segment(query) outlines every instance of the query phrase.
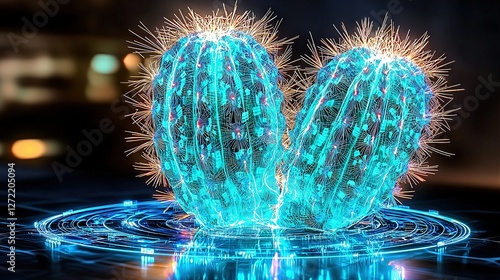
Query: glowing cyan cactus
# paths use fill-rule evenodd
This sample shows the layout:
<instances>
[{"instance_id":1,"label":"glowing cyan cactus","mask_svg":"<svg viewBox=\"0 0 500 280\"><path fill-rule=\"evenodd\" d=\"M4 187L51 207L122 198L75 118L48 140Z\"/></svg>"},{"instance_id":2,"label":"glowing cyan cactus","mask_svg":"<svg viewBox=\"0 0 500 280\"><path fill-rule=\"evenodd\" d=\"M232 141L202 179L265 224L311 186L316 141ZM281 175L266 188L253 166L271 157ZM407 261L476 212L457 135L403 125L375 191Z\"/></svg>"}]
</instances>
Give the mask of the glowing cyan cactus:
<instances>
[{"instance_id":1,"label":"glowing cyan cactus","mask_svg":"<svg viewBox=\"0 0 500 280\"><path fill-rule=\"evenodd\" d=\"M284 98L279 86L283 84L279 70L286 62L289 52L285 52L285 57L277 57L276 53L281 45L288 44L287 40L275 41L276 28L268 24L273 18L269 12L262 20L255 21L249 12L239 16L229 12L220 17L217 13L205 18L190 10L189 17L173 22L167 21L167 28L159 32L161 61L153 72L152 87L148 88L146 99L151 99L152 121L148 119L143 126L154 143L154 149L148 148L144 157L153 159L153 166L166 177L174 193L176 200L187 213L194 214L200 223L206 226L234 226L246 223L268 223L273 215L279 191L276 180L276 167L282 158L283 148L281 141L286 125L281 106Z\"/></svg>"},{"instance_id":2,"label":"glowing cyan cactus","mask_svg":"<svg viewBox=\"0 0 500 280\"><path fill-rule=\"evenodd\" d=\"M147 162L135 166L152 177L147 181L171 187L160 191L159 199L175 199L186 212L193 215L204 227L267 226L333 230L351 225L390 201L392 197L407 197L409 191L402 191L401 183L423 181L425 176L435 171L436 166L426 166L426 160L432 151L446 154L429 145L448 141L432 139L448 128L446 121L451 111L444 111L442 102L453 89L446 85L443 56L434 59L432 53L424 50L428 35L412 42L408 36L402 40L392 24L384 23L371 37L372 23L364 19L354 35L348 35L345 29L340 42L326 39L319 53L312 44L313 55L304 58L313 68L302 81L294 81L305 89L305 101L292 100L299 95L289 94L290 84L282 79L290 54L289 48L279 57L276 52L291 40L276 40L277 28L268 23L274 19L269 13L256 22L249 12L239 15L233 12L202 17L191 10L189 14L167 22L166 27L152 32L141 26L149 35L132 43L132 48L143 54L151 54L155 60L147 67L141 65L142 73L132 84L134 88L129 98L138 109L131 117L141 128L141 132L133 132L130 141L145 141L130 152L142 151ZM294 128L289 134L285 133L285 126L291 128L293 123ZM295 72L294 78L302 77L301 72Z\"/></svg>"},{"instance_id":3,"label":"glowing cyan cactus","mask_svg":"<svg viewBox=\"0 0 500 280\"><path fill-rule=\"evenodd\" d=\"M307 90L303 107L297 116L294 130L290 133L291 145L286 154L282 169L284 177L283 203L279 211L280 225L288 227L306 227L327 230L332 230L351 225L377 209L392 197L395 186L397 194L401 188L397 184L405 173L417 180L434 168L423 166L429 151L428 146L431 138L442 130L444 118L448 112L444 112L437 101L447 90L442 79L443 70L438 66L443 57L433 60L430 52L421 52L427 41L427 36L412 42L407 38L401 40L392 25L384 25L371 37L372 24L365 19L354 36L344 35L340 43L329 40L321 50L325 61L317 53L305 59L318 69L314 83Z\"/></svg>"}]
</instances>

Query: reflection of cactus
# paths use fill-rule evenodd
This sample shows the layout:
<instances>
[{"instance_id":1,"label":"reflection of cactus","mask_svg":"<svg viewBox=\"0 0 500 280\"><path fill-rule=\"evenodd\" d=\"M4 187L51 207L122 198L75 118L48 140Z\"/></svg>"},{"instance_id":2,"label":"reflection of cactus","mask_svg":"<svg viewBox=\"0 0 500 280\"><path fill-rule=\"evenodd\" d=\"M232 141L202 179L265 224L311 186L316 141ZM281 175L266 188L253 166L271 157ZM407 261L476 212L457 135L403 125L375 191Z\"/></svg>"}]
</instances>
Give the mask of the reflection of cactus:
<instances>
[{"instance_id":1,"label":"reflection of cactus","mask_svg":"<svg viewBox=\"0 0 500 280\"><path fill-rule=\"evenodd\" d=\"M267 221L271 220L279 191L275 177L276 168L283 152L281 141L285 127L285 118L281 112L281 107L284 97L278 86L280 75L273 56L267 50L274 51L284 42L273 42L274 36L268 26L269 16L255 23L247 13L242 16L231 14L222 17L204 18L192 12L190 26L184 26L187 35L178 37L163 55L152 84L153 97L151 107L154 145L161 169L173 190L176 200L184 210L195 215L201 224L213 226L227 226ZM176 28L182 23L176 22Z\"/></svg>"},{"instance_id":2,"label":"reflection of cactus","mask_svg":"<svg viewBox=\"0 0 500 280\"><path fill-rule=\"evenodd\" d=\"M292 144L286 153L282 170L285 179L283 201L279 214L281 225L289 227L309 227L330 230L350 225L367 215L392 196L394 187L399 178L408 171L412 157L417 163L423 160L413 154L422 145L421 136L424 127L428 128L424 139L435 133L437 110L433 99L442 83L432 84L426 76L432 73L418 65L419 59L430 60L430 57L415 56L417 63L408 59L402 52L406 51L408 40L401 42L390 26L380 29L374 38L369 38L368 22L363 22L359 37L349 38L345 49L335 43L330 44L330 61L319 69L314 84L307 90L303 108L297 116L295 128L291 133ZM426 44L424 40L413 43L416 47ZM331 53L336 47L339 53Z\"/></svg>"}]
</instances>

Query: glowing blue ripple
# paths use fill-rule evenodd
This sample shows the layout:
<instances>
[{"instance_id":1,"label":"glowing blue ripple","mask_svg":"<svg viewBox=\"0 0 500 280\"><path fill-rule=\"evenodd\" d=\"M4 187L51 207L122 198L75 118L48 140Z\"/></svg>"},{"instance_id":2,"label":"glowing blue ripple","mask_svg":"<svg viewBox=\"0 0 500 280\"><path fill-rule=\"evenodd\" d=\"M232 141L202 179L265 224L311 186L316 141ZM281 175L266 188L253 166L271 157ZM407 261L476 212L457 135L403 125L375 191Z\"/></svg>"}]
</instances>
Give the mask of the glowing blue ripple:
<instances>
[{"instance_id":1,"label":"glowing blue ripple","mask_svg":"<svg viewBox=\"0 0 500 280\"><path fill-rule=\"evenodd\" d=\"M169 205L155 201L141 202L128 202L88 208L75 211L71 210L35 223L35 227L51 244L74 244L89 248L150 255L201 257L215 259L292 258L364 256L379 256L385 254L413 251L445 246L463 241L470 235L470 229L463 223L430 211L428 213L404 208L387 208L374 215L369 216L349 228L327 234L318 232L295 229L254 229L242 228L220 231L211 230L207 232L199 230L193 218L186 218L180 207L173 203Z\"/></svg>"}]
</instances>

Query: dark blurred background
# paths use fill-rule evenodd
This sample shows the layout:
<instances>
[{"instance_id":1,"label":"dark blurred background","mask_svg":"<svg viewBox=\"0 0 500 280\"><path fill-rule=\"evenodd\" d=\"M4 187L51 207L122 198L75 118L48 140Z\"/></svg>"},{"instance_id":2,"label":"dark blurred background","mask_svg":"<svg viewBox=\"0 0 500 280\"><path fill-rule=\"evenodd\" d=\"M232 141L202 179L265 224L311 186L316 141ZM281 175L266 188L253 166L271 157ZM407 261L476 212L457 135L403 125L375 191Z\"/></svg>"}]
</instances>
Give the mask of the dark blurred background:
<instances>
[{"instance_id":1,"label":"dark blurred background","mask_svg":"<svg viewBox=\"0 0 500 280\"><path fill-rule=\"evenodd\" d=\"M43 187L57 195L56 191L85 179L100 180L117 178L135 180L132 164L141 158L125 155L124 151L132 146L124 141L125 131L135 128L124 115L133 111L125 104L122 96L128 89L124 82L138 71L137 64L146 61L128 49L126 41L135 39L128 29L139 31L137 25L141 21L150 28L162 26L164 17L170 18L181 9L186 12L186 5L201 13L208 13L224 4L232 8L234 0L179 1L58 0L0 0L0 158L1 166L8 162L16 163L18 179L26 181L25 192L43 182ZM440 164L439 173L429 177L426 185L445 185L500 189L500 101L500 8L500 1L457 1L381 0L323 1L315 0L259 1L241 0L239 11L251 10L261 17L270 7L283 21L279 35L283 37L301 36L294 44L294 58L308 52L306 44L310 30L315 38L339 37L332 25L344 22L350 31L354 30L356 21L369 16L378 26L386 12L405 33L409 29L415 39L427 31L431 37L428 48L436 51L437 56L444 53L452 63L449 84L460 84L464 91L456 93L448 108L459 107L463 108L449 124L455 129L448 133L451 143L439 147L456 155L449 158L435 154L431 159L431 164ZM141 188L146 180L138 179L132 188ZM74 155L72 150L84 155Z\"/></svg>"}]
</instances>

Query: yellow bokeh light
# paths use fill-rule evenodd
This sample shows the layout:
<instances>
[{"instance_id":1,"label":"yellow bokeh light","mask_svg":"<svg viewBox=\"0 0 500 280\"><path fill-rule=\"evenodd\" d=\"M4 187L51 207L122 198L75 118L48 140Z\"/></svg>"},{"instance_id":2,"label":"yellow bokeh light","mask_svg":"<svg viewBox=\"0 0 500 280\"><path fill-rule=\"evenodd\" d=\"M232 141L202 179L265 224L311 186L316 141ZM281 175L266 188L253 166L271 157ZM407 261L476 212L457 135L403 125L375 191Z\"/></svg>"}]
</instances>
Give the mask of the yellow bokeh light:
<instances>
[{"instance_id":1,"label":"yellow bokeh light","mask_svg":"<svg viewBox=\"0 0 500 280\"><path fill-rule=\"evenodd\" d=\"M141 57L137 54L133 53L129 53L124 57L123 62L126 67L129 71L134 72L139 70L139 64L141 61Z\"/></svg>"},{"instance_id":2,"label":"yellow bokeh light","mask_svg":"<svg viewBox=\"0 0 500 280\"><path fill-rule=\"evenodd\" d=\"M34 159L42 157L46 153L47 149L47 145L42 140L36 139L26 139L20 140L14 142L11 149L12 153L16 158L21 159Z\"/></svg>"}]
</instances>

